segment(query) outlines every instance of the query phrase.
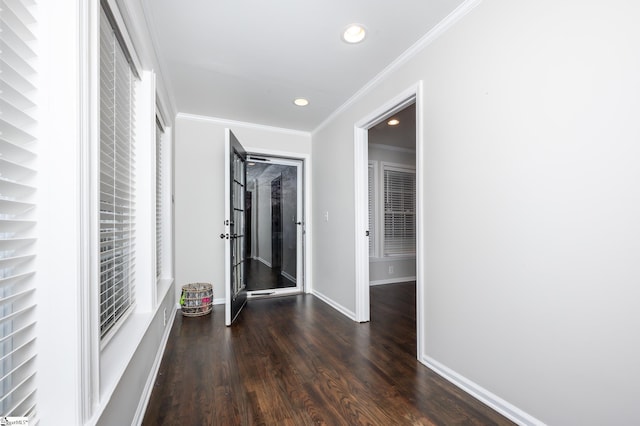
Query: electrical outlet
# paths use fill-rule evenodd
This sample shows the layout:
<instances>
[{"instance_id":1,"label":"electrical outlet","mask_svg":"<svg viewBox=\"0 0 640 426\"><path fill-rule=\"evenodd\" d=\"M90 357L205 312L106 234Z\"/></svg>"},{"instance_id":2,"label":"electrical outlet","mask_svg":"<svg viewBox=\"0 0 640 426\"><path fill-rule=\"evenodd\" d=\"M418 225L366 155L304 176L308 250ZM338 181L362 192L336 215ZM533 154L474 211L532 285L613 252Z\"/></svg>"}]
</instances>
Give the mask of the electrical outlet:
<instances>
[{"instance_id":1,"label":"electrical outlet","mask_svg":"<svg viewBox=\"0 0 640 426\"><path fill-rule=\"evenodd\" d=\"M394 272L394 265L389 265L388 269L388 273L390 274L394 274L395 270Z\"/></svg>"},{"instance_id":2,"label":"electrical outlet","mask_svg":"<svg viewBox=\"0 0 640 426\"><path fill-rule=\"evenodd\" d=\"M328 222L329 220L329 213L327 210L324 215L325 222Z\"/></svg>"}]
</instances>

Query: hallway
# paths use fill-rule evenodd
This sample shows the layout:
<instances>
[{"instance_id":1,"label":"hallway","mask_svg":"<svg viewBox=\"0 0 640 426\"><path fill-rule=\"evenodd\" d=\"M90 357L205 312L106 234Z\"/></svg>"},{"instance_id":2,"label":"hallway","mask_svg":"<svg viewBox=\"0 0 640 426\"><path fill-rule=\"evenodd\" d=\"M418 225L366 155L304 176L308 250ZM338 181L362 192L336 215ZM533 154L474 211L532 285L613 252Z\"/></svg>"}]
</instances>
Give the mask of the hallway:
<instances>
[{"instance_id":1,"label":"hallway","mask_svg":"<svg viewBox=\"0 0 640 426\"><path fill-rule=\"evenodd\" d=\"M223 306L215 305L213 315L197 318L187 318L177 315L143 423L147 425L172 425L177 424L210 425L258 424L273 425L346 425L367 424L382 425L399 424L416 425L497 424L504 425L512 423L435 374L415 359L415 282L372 287L371 292L371 323L356 324L310 294L250 301L233 327L225 328Z\"/></svg>"}]
</instances>

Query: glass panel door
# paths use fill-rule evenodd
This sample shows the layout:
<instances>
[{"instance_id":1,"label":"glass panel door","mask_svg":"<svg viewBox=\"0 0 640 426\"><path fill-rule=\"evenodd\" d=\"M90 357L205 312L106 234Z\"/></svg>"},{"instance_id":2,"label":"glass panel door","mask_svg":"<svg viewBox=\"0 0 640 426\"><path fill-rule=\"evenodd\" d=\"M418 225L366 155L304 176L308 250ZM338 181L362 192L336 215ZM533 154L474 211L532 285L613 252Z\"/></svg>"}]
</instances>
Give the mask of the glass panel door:
<instances>
[{"instance_id":1,"label":"glass panel door","mask_svg":"<svg viewBox=\"0 0 640 426\"><path fill-rule=\"evenodd\" d=\"M225 270L226 291L225 300L225 320L227 327L233 323L246 303L247 297L245 273L245 200L246 177L245 172L246 152L230 129L226 129L225 151L226 155L225 174L225 189L226 195L225 199L226 211L224 236L226 241L225 248L226 265Z\"/></svg>"}]
</instances>

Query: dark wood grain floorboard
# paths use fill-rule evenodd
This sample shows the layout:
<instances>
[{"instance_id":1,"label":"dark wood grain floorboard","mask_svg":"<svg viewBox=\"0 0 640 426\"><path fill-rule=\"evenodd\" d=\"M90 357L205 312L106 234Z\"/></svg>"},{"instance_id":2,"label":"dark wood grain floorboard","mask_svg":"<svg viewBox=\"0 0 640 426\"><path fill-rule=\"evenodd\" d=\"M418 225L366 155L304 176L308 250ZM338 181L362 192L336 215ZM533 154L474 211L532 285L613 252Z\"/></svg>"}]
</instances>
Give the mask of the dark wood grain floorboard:
<instances>
[{"instance_id":1,"label":"dark wood grain floorboard","mask_svg":"<svg viewBox=\"0 0 640 426\"><path fill-rule=\"evenodd\" d=\"M247 291L255 291L264 290L296 287L296 284L284 276L282 274L280 269L272 268L268 266L256 259L247 258L245 261L246 287Z\"/></svg>"},{"instance_id":2,"label":"dark wood grain floorboard","mask_svg":"<svg viewBox=\"0 0 640 426\"><path fill-rule=\"evenodd\" d=\"M212 315L196 318L186 318L179 315L175 320L143 422L150 425L511 425L508 420L452 385L416 360L415 321L415 282L372 287L371 293L371 323L356 324L313 296L301 295L249 301L234 327L224 327L224 306L215 306Z\"/></svg>"}]
</instances>

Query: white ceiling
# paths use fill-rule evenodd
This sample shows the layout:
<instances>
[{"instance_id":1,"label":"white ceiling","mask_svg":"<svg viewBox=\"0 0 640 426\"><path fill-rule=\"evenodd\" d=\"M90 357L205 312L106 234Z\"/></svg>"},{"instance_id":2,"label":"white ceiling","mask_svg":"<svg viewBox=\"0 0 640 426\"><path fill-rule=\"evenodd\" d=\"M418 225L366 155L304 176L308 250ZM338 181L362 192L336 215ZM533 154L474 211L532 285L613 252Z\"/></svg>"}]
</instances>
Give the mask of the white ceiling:
<instances>
[{"instance_id":1,"label":"white ceiling","mask_svg":"<svg viewBox=\"0 0 640 426\"><path fill-rule=\"evenodd\" d=\"M154 43L168 84L179 112L201 115L298 130L311 131L458 6L464 0L398 0L393 2L378 0L143 0ZM352 22L362 23L368 30L367 40L359 44L349 45L340 39L341 31ZM310 99L310 105L304 108L293 106L293 98L302 96Z\"/></svg>"}]
</instances>

